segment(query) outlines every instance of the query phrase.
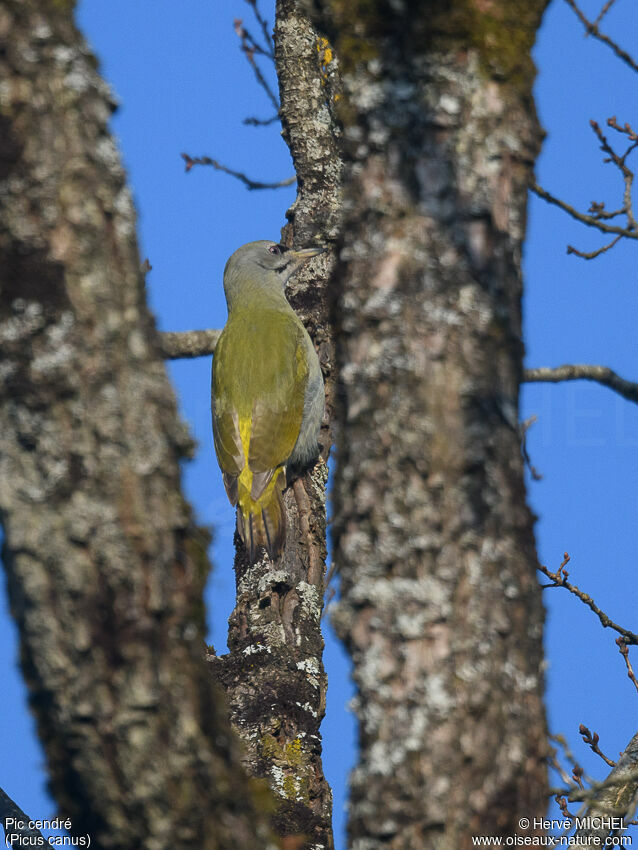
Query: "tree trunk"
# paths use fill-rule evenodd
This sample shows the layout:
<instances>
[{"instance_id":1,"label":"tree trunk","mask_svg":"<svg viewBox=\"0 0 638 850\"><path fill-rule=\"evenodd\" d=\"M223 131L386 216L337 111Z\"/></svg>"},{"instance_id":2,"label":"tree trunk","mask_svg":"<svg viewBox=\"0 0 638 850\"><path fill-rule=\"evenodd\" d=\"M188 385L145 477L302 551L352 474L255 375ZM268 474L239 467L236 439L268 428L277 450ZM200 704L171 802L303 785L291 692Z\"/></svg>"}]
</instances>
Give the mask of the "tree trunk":
<instances>
[{"instance_id":1,"label":"tree trunk","mask_svg":"<svg viewBox=\"0 0 638 850\"><path fill-rule=\"evenodd\" d=\"M518 425L518 393L522 374L521 309L521 247L525 229L527 187L541 138L531 93L534 74L530 51L546 0L533 2L345 4L339 0L318 0L315 12L336 47L343 75L344 217L334 289L340 434L335 490L335 554L343 588L335 622L353 658L361 757L351 779L350 838L355 850L470 847L472 834L514 835L520 818L540 815L546 807L545 732L541 659L543 614L537 579L532 515L526 506Z\"/></svg>"},{"instance_id":2,"label":"tree trunk","mask_svg":"<svg viewBox=\"0 0 638 850\"><path fill-rule=\"evenodd\" d=\"M70 3L39 0L6 0L0 9L0 104L0 343L2 347L0 423L0 507L5 535L3 555L12 609L20 630L22 665L49 765L51 788L75 835L89 834L93 848L251 848L268 846L267 830L256 813L220 693L213 687L203 659L204 631L202 592L208 569L206 534L197 528L180 491L179 461L190 452L190 441L178 418L152 319L145 306L132 203L107 122L112 109L107 89L95 72L96 62L71 22Z\"/></svg>"},{"instance_id":3,"label":"tree trunk","mask_svg":"<svg viewBox=\"0 0 638 850\"><path fill-rule=\"evenodd\" d=\"M330 433L324 426L321 438L322 456L315 468L298 480L286 492L287 541L282 558L274 564L265 558L250 567L238 537L235 564L238 603L230 619L229 654L211 661L213 671L228 693L233 724L246 744L246 768L255 776L266 777L279 799L273 821L278 836L304 835L307 848L332 848L332 797L322 771L320 725L325 712L326 677L322 661L321 615L323 608L326 549L325 501ZM298 179L298 194L282 237L287 244L302 247L335 239L338 227L340 162L336 149L331 107L334 70L327 71L322 42L294 0L280 0L277 6L275 40L284 136L291 150ZM327 286L333 259L329 252L306 266L290 281L287 291L290 301L304 321L319 352L326 385L330 415L333 382L333 350L329 320Z\"/></svg>"}]
</instances>

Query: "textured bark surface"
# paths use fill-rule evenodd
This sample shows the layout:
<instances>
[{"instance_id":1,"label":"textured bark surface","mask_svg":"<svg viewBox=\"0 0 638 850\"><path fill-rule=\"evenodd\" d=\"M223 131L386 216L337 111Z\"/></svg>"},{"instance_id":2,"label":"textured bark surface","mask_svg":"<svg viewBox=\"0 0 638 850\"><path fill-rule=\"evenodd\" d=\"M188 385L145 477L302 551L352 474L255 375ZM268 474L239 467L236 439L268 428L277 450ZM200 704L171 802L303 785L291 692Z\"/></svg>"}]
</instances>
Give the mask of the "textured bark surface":
<instances>
[{"instance_id":1,"label":"textured bark surface","mask_svg":"<svg viewBox=\"0 0 638 850\"><path fill-rule=\"evenodd\" d=\"M254 776L267 777L279 800L273 820L277 835L304 835L304 847L320 850L332 848L332 796L322 772L319 727L325 711L326 679L322 661L323 643L320 625L323 604L326 549L325 499L330 435L326 426L322 431L322 457L314 469L299 479L286 492L287 539L284 554L276 564L265 559L250 567L239 539L236 558L237 605L230 619L229 654L211 661L213 671L228 693L233 724L246 744L246 767ZM286 243L300 247L335 238L338 222L340 163L337 155L330 107L333 97L334 61L326 63L326 47L293 0L282 0L277 5L275 39L284 136L291 150L298 179L298 194L282 237ZM295 276L287 288L289 300L304 321L317 348L326 382L329 412L331 407L333 358L328 316L327 284L332 263L330 252L314 259Z\"/></svg>"},{"instance_id":2,"label":"textured bark surface","mask_svg":"<svg viewBox=\"0 0 638 850\"><path fill-rule=\"evenodd\" d=\"M146 308L131 199L107 123L112 107L108 91L97 75L96 62L72 24L69 3L38 0L5 0L0 9L0 334L0 508L5 535L3 552L12 610L19 625L22 665L49 766L51 788L75 835L89 834L93 848L251 848L268 846L267 833L259 826L222 696L212 684L204 661L202 588L208 571L206 534L197 529L180 491L179 460L188 454L190 441L177 416L152 319Z\"/></svg>"},{"instance_id":3,"label":"textured bark surface","mask_svg":"<svg viewBox=\"0 0 638 850\"><path fill-rule=\"evenodd\" d=\"M517 421L523 350L521 339L521 245L525 231L526 190L541 138L530 91L534 74L530 52L545 2L363 3L327 0L314 8L335 45L343 73L344 221L334 288L337 354L340 439L335 488L335 556L343 585L335 623L354 660L361 753L351 781L350 836L354 850L470 847L472 834L511 835L519 832L518 819L542 814L545 807L545 731L541 661L543 613L537 579L532 517L526 505Z\"/></svg>"}]
</instances>

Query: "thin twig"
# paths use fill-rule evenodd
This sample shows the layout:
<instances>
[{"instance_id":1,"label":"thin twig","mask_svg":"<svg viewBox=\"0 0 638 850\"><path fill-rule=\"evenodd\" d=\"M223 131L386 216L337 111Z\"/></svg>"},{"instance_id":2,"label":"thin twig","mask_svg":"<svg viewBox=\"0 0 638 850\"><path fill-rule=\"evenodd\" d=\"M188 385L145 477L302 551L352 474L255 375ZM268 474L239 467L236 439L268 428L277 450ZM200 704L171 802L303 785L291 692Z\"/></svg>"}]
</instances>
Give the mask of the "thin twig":
<instances>
[{"instance_id":1,"label":"thin twig","mask_svg":"<svg viewBox=\"0 0 638 850\"><path fill-rule=\"evenodd\" d=\"M255 39L250 31L246 29L241 18L235 18L233 24L236 34L242 40L241 49L242 51L260 55L269 56L269 52Z\"/></svg>"},{"instance_id":2,"label":"thin twig","mask_svg":"<svg viewBox=\"0 0 638 850\"><path fill-rule=\"evenodd\" d=\"M583 742L587 744L593 752L603 759L608 766L614 767L617 763L608 758L601 750L598 745L599 740L599 736L597 732L592 733L584 724L580 724L579 729L579 734L583 737ZM623 639L619 638L616 642Z\"/></svg>"},{"instance_id":3,"label":"thin twig","mask_svg":"<svg viewBox=\"0 0 638 850\"><path fill-rule=\"evenodd\" d=\"M581 766L575 765L572 771L572 777L577 784L580 789L584 791L584 785L582 779L584 773L584 769Z\"/></svg>"},{"instance_id":4,"label":"thin twig","mask_svg":"<svg viewBox=\"0 0 638 850\"><path fill-rule=\"evenodd\" d=\"M525 370L523 380L527 382L548 382L555 383L573 380L586 380L596 382L616 392L628 401L638 404L638 384L624 379L608 367L598 365L580 364L568 364L553 368L544 367Z\"/></svg>"},{"instance_id":5,"label":"thin twig","mask_svg":"<svg viewBox=\"0 0 638 850\"><path fill-rule=\"evenodd\" d=\"M563 796L556 795L554 799L556 803L557 803L562 814L565 818L573 822L577 817L568 811L567 804L567 799Z\"/></svg>"},{"instance_id":6,"label":"thin twig","mask_svg":"<svg viewBox=\"0 0 638 850\"><path fill-rule=\"evenodd\" d=\"M251 7L256 19L259 24L266 43L268 47L268 54L274 62L275 57L274 50L274 41L267 21L261 14L257 4L256 0L245 0Z\"/></svg>"},{"instance_id":7,"label":"thin twig","mask_svg":"<svg viewBox=\"0 0 638 850\"><path fill-rule=\"evenodd\" d=\"M548 759L549 764L554 768L566 785L570 784L570 776L559 762L558 755L558 751L554 748L550 748L550 755ZM566 759L573 765L575 765L575 761L568 744L564 736L549 734L549 739L554 741L559 744L564 753Z\"/></svg>"},{"instance_id":8,"label":"thin twig","mask_svg":"<svg viewBox=\"0 0 638 850\"><path fill-rule=\"evenodd\" d=\"M626 159L636 146L634 137L635 135L628 124L626 126L628 129L628 134L633 142L622 156L618 155L611 146L598 123L594 120L590 118L590 126L600 142L603 152L607 153L610 160L622 171L623 175L630 172L626 165ZM622 133L626 130L619 125L615 116L607 119L607 125Z\"/></svg>"},{"instance_id":9,"label":"thin twig","mask_svg":"<svg viewBox=\"0 0 638 850\"><path fill-rule=\"evenodd\" d=\"M245 118L242 123L249 126L269 126L281 120L279 114L276 114L267 119L260 119L256 117L252 116Z\"/></svg>"},{"instance_id":10,"label":"thin twig","mask_svg":"<svg viewBox=\"0 0 638 850\"><path fill-rule=\"evenodd\" d=\"M630 141L638 142L638 133L632 129L628 122L623 125L618 124L616 116L613 116L607 120L607 124L611 127L619 132L627 135ZM625 155L625 159L631 151L630 149Z\"/></svg>"},{"instance_id":11,"label":"thin twig","mask_svg":"<svg viewBox=\"0 0 638 850\"><path fill-rule=\"evenodd\" d=\"M616 0L607 0L607 1L601 10L599 14L594 22L594 26L598 26L601 22L603 18L608 12L615 1Z\"/></svg>"},{"instance_id":12,"label":"thin twig","mask_svg":"<svg viewBox=\"0 0 638 850\"><path fill-rule=\"evenodd\" d=\"M578 782L578 787L583 788L583 777L589 785L594 784L594 780L590 777L578 763L573 752L572 752L566 739L562 734L549 734L549 738L557 743L563 752L563 756L569 764L571 768L571 775L567 773L558 760L557 749L552 749L553 758L550 758L550 763L557 771L568 787L574 790L573 782Z\"/></svg>"},{"instance_id":13,"label":"thin twig","mask_svg":"<svg viewBox=\"0 0 638 850\"><path fill-rule=\"evenodd\" d=\"M622 173L624 185L623 200L624 204L623 209L627 217L628 229L631 231L637 231L638 227L633 214L632 203L632 188L634 173L626 166L626 159L636 147L638 143L635 141L630 145L622 156L618 155L611 146L608 141L602 130L596 121L590 119L590 125L600 142L602 151L609 155L609 161L613 162ZM615 116L607 120L607 124L617 130L623 131L619 128Z\"/></svg>"},{"instance_id":14,"label":"thin twig","mask_svg":"<svg viewBox=\"0 0 638 850\"><path fill-rule=\"evenodd\" d=\"M234 23L235 31L241 42L241 49L250 65L260 86L263 88L274 107L278 112L279 108L279 102L277 97L272 88L266 79L255 59L255 53L262 54L270 57L269 51L263 49L244 26L241 19L235 19Z\"/></svg>"},{"instance_id":15,"label":"thin twig","mask_svg":"<svg viewBox=\"0 0 638 850\"><path fill-rule=\"evenodd\" d=\"M619 650L624 659L627 669L628 678L632 681L637 691L638 691L638 682L632 666L629 659L629 652L626 639L623 637L619 637L615 641L619 648Z\"/></svg>"},{"instance_id":16,"label":"thin twig","mask_svg":"<svg viewBox=\"0 0 638 850\"><path fill-rule=\"evenodd\" d=\"M573 10L585 28L588 34L592 35L613 50L613 52L633 70L638 72L638 63L625 51L619 47L619 45L608 36L600 32L597 22L590 22L581 10L573 0L565 0Z\"/></svg>"},{"instance_id":17,"label":"thin twig","mask_svg":"<svg viewBox=\"0 0 638 850\"><path fill-rule=\"evenodd\" d=\"M599 619L604 628L611 628L623 636L624 640L627 644L638 645L638 635L629 630L622 627L611 620L608 615L597 606L592 598L567 580L569 573L563 569L570 559L569 555L565 552L563 561L557 571L553 573L544 566L539 564L538 569L551 580L551 584L542 586L545 588L558 587L563 587L583 602Z\"/></svg>"},{"instance_id":18,"label":"thin twig","mask_svg":"<svg viewBox=\"0 0 638 850\"><path fill-rule=\"evenodd\" d=\"M582 223L595 228L605 233L616 234L627 238L638 239L638 231L627 228L607 224L595 217L597 216L580 213L575 208L563 201L557 198L534 182L530 187L533 192L546 201L557 206Z\"/></svg>"},{"instance_id":19,"label":"thin twig","mask_svg":"<svg viewBox=\"0 0 638 850\"><path fill-rule=\"evenodd\" d=\"M592 214L592 217L598 220L610 220L625 213L624 207L609 213L605 208L604 202L600 202L592 201L589 208L588 213Z\"/></svg>"},{"instance_id":20,"label":"thin twig","mask_svg":"<svg viewBox=\"0 0 638 850\"><path fill-rule=\"evenodd\" d=\"M285 187L292 185L296 182L296 176L292 176L283 180L275 182L267 182L256 181L250 178L246 174L234 170L207 156L201 157L192 157L188 154L182 152L181 156L184 160L186 165L185 171L188 172L196 165L209 165L216 169L232 176L244 183L249 190L275 189Z\"/></svg>"},{"instance_id":21,"label":"thin twig","mask_svg":"<svg viewBox=\"0 0 638 850\"><path fill-rule=\"evenodd\" d=\"M613 163L621 172L623 183L623 206L619 209L608 213L603 202L592 201L587 214L580 213L572 206L554 196L535 183L531 189L545 200L558 206L580 222L606 233L615 233L614 237L610 242L595 250L589 252L580 250L571 245L567 245L567 253L588 260L594 259L612 248L623 238L638 238L638 226L633 210L632 190L634 174L626 163L628 157L638 146L638 136L627 122L624 126L619 125L615 116L607 119L607 125L628 137L630 144L622 155L614 150L597 122L591 119L590 125L599 142L601 149L608 157L603 161ZM619 215L626 215L626 226L606 224Z\"/></svg>"},{"instance_id":22,"label":"thin twig","mask_svg":"<svg viewBox=\"0 0 638 850\"><path fill-rule=\"evenodd\" d=\"M600 791L624 785L629 782L634 782L638 787L638 767L629 773L621 777L614 776L612 772L607 779L599 783L594 783L590 789L580 791L575 785L557 788L553 787L549 789L549 796L566 796L572 802L586 802L595 801Z\"/></svg>"},{"instance_id":23,"label":"thin twig","mask_svg":"<svg viewBox=\"0 0 638 850\"><path fill-rule=\"evenodd\" d=\"M574 254L579 257L588 260L594 259L612 248L623 238L622 235L618 235L609 243L596 250L589 252L581 251L570 245L567 246L567 254Z\"/></svg>"},{"instance_id":24,"label":"thin twig","mask_svg":"<svg viewBox=\"0 0 638 850\"><path fill-rule=\"evenodd\" d=\"M530 428L537 420L537 415L533 415L520 424L521 446L521 450L524 462L530 472L531 476L534 481L540 481L543 477L532 463L527 447L527 433Z\"/></svg>"}]
</instances>

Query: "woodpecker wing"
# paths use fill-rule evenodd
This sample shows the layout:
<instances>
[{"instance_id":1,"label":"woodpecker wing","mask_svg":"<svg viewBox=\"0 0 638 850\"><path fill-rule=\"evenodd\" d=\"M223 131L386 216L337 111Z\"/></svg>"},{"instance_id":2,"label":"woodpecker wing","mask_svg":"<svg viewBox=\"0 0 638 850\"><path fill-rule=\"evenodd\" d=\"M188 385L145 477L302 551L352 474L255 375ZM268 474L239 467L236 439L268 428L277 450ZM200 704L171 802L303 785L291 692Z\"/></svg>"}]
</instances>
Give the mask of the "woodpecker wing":
<instances>
[{"instance_id":1,"label":"woodpecker wing","mask_svg":"<svg viewBox=\"0 0 638 850\"><path fill-rule=\"evenodd\" d=\"M252 415L252 425L248 461L253 474L251 497L256 500L268 485L275 470L288 462L300 432L303 418L305 391L308 379L308 366L303 345L303 329L292 321L287 324L286 344L278 346L272 362L273 376L271 391L261 393L255 398Z\"/></svg>"},{"instance_id":2,"label":"woodpecker wing","mask_svg":"<svg viewBox=\"0 0 638 850\"><path fill-rule=\"evenodd\" d=\"M213 362L211 402L212 400L212 417L214 446L228 497L232 505L236 505L238 498L238 478L245 465L245 459L239 429L238 411L233 407L231 398L226 390L225 370L228 356L223 332L216 346Z\"/></svg>"},{"instance_id":3,"label":"woodpecker wing","mask_svg":"<svg viewBox=\"0 0 638 850\"><path fill-rule=\"evenodd\" d=\"M303 327L292 311L243 309L235 309L217 344L213 364L213 428L216 452L230 500L234 504L238 501L237 488L248 490L251 501L257 502L268 487L276 470L285 466L295 445L301 428L308 371Z\"/></svg>"}]
</instances>

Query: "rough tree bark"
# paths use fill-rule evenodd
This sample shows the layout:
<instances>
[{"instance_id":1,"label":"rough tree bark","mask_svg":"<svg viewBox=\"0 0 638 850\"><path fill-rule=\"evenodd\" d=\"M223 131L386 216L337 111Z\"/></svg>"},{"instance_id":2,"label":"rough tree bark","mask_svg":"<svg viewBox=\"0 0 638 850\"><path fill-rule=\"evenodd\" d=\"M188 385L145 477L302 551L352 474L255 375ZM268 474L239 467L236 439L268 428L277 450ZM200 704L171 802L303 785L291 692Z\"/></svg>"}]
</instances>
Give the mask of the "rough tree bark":
<instances>
[{"instance_id":1,"label":"rough tree bark","mask_svg":"<svg viewBox=\"0 0 638 850\"><path fill-rule=\"evenodd\" d=\"M229 654L211 661L213 671L228 694L234 726L246 744L246 766L253 775L267 777L279 800L273 822L279 836L304 834L308 849L332 848L332 796L322 772L319 727L325 711L326 678L322 660L321 614L323 607L326 548L325 492L330 435L327 427L322 428L322 457L314 469L288 489L285 499L288 530L284 554L276 564L265 559L250 567L239 539L236 556L237 605L230 619ZM323 43L295 0L279 0L276 16L275 45L284 135L291 151L298 180L298 193L282 236L286 243L300 247L335 239L338 225L340 168L330 107L333 98L334 72L328 69ZM333 381L333 351L329 322L327 286L333 259L329 252L312 261L289 283L288 298L304 321L318 349L327 389L329 422Z\"/></svg>"},{"instance_id":2,"label":"rough tree bark","mask_svg":"<svg viewBox=\"0 0 638 850\"><path fill-rule=\"evenodd\" d=\"M541 138L531 93L534 71L529 52L546 2L359 2L317 0L313 13L335 45L343 77L344 217L334 286L340 435L335 486L335 554L343 591L335 622L353 658L361 757L352 777L349 830L355 850L468 847L472 834L511 835L520 831L517 819L541 814L546 806L545 731L541 662L543 613L537 579L532 517L526 505L517 420L523 349L521 341L521 244L524 237L527 187Z\"/></svg>"},{"instance_id":3,"label":"rough tree bark","mask_svg":"<svg viewBox=\"0 0 638 850\"><path fill-rule=\"evenodd\" d=\"M152 320L145 306L132 203L115 147L106 128L112 105L93 58L72 23L70 3L39 0L5 0L0 9L0 310L0 508L5 535L3 553L12 610L19 627L22 665L49 766L51 789L75 835L90 834L93 848L253 848L269 846L268 832L254 808L221 693L213 686L203 658L204 630L202 592L208 569L205 534L196 527L180 491L179 461L189 453L190 440L179 421Z\"/></svg>"},{"instance_id":4,"label":"rough tree bark","mask_svg":"<svg viewBox=\"0 0 638 850\"><path fill-rule=\"evenodd\" d=\"M540 657L542 622L530 515L525 505L516 425L520 374L520 246L524 234L525 190L540 138L532 104L530 47L545 3L421 4L316 2L318 15L336 43L346 74L341 110L348 181L333 308L339 334L336 356L329 335L325 255L296 279L290 295L318 344L329 387L335 361L340 371L342 444L337 479L336 555L343 575L338 624L354 659L362 757L352 781L351 838L358 849L466 846L471 833L512 834L519 816L532 817L544 809L544 727ZM50 763L53 788L76 833L91 832L97 847L254 847L266 844L237 767L237 750L199 658L205 549L179 491L178 461L187 450L144 301L131 204L106 126L109 106L90 57L73 28L65 2L7 0L0 11L2 102L0 277L0 339L3 345L0 495L11 602L20 626L24 668ZM280 835L305 833L308 846L330 847L330 795L321 772L318 730L325 693L319 626L325 553L324 464L287 492L290 534L282 564L250 567L237 557L238 604L231 620L230 655L210 662L229 694L235 724L248 744L246 762L253 773L272 779L281 799L275 822ZM331 52L292 0L278 0L277 48L284 126L300 183L284 239L299 245L338 238L340 165L331 120L335 82Z\"/></svg>"}]
</instances>

